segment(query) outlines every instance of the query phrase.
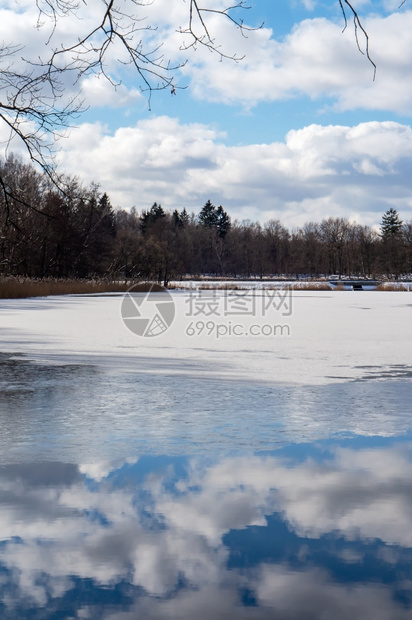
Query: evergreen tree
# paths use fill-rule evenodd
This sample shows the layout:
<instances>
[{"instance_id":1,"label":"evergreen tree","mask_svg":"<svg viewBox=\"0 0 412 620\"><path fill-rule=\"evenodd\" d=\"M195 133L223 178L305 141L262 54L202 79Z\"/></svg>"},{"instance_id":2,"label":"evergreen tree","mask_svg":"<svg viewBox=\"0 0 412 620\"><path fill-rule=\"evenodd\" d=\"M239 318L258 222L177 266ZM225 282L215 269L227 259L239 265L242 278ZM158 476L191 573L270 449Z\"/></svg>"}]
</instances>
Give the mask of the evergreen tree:
<instances>
[{"instance_id":1,"label":"evergreen tree","mask_svg":"<svg viewBox=\"0 0 412 620\"><path fill-rule=\"evenodd\" d=\"M188 224L189 220L189 216L185 208L180 212L176 209L173 212L172 217L175 228L182 228L186 226Z\"/></svg>"},{"instance_id":2,"label":"evergreen tree","mask_svg":"<svg viewBox=\"0 0 412 620\"><path fill-rule=\"evenodd\" d=\"M172 214L172 218L175 228L181 227L182 225L181 218L180 220L180 215L177 209L175 209Z\"/></svg>"},{"instance_id":3,"label":"evergreen tree","mask_svg":"<svg viewBox=\"0 0 412 620\"><path fill-rule=\"evenodd\" d=\"M220 238L224 238L229 230L231 224L229 216L222 206L216 208L209 199L202 209L198 217L200 224L207 228L216 229Z\"/></svg>"},{"instance_id":4,"label":"evergreen tree","mask_svg":"<svg viewBox=\"0 0 412 620\"><path fill-rule=\"evenodd\" d=\"M392 238L401 234L402 228L402 221L400 220L398 212L394 209L390 208L383 215L380 227L382 239Z\"/></svg>"},{"instance_id":5,"label":"evergreen tree","mask_svg":"<svg viewBox=\"0 0 412 620\"><path fill-rule=\"evenodd\" d=\"M224 238L229 230L231 225L230 217L229 216L222 206L219 206L216 211L218 235L222 238Z\"/></svg>"},{"instance_id":6,"label":"evergreen tree","mask_svg":"<svg viewBox=\"0 0 412 620\"><path fill-rule=\"evenodd\" d=\"M187 226L189 223L190 218L186 208L183 208L179 215L180 215L180 219L182 223L183 226Z\"/></svg>"},{"instance_id":7,"label":"evergreen tree","mask_svg":"<svg viewBox=\"0 0 412 620\"><path fill-rule=\"evenodd\" d=\"M216 207L212 204L210 200L208 200L203 207L198 217L199 221L202 226L209 228L215 228L218 224L218 217Z\"/></svg>"},{"instance_id":8,"label":"evergreen tree","mask_svg":"<svg viewBox=\"0 0 412 620\"><path fill-rule=\"evenodd\" d=\"M166 214L161 205L155 202L149 211L143 211L140 218L140 227L143 234L145 234L149 228L153 226L157 221L162 219L166 217Z\"/></svg>"},{"instance_id":9,"label":"evergreen tree","mask_svg":"<svg viewBox=\"0 0 412 620\"><path fill-rule=\"evenodd\" d=\"M398 212L395 209L391 208L383 214L380 228L383 248L382 261L384 271L389 275L394 275L396 280L401 272L405 271L406 261L403 242L402 229L402 221L400 220Z\"/></svg>"}]
</instances>

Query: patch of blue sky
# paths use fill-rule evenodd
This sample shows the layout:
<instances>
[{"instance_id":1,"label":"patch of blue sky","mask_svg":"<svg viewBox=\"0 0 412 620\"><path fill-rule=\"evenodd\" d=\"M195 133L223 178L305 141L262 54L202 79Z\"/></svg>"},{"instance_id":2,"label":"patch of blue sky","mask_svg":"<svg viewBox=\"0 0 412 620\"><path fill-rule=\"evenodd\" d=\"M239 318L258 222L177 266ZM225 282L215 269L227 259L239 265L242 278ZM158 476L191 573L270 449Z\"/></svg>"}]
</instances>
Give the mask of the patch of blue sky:
<instances>
[{"instance_id":1,"label":"patch of blue sky","mask_svg":"<svg viewBox=\"0 0 412 620\"><path fill-rule=\"evenodd\" d=\"M341 110L336 104L336 97L328 96L327 89L317 97L311 97L304 92L292 92L283 98L272 100L267 97L247 107L242 101L211 101L205 88L205 98L195 96L189 80L179 82L187 88L179 89L174 96L169 89L151 94L150 110L146 93L131 106L115 108L104 106L100 107L92 106L81 118L81 122L102 122L111 134L119 127L133 126L140 120L163 115L178 119L182 123L202 123L220 131L220 140L228 145L282 142L290 129L299 129L312 124L353 126L357 124L374 120L381 122L388 120L409 124L410 116L397 114L390 110L372 111L354 103L354 109ZM331 18L344 26L344 20L338 1L333 4L308 0L280 1L275 3L271 0L261 0L249 5L250 9L243 11L244 22L256 25L264 23L264 28L272 28L272 39L283 41L302 20L317 18ZM359 64L366 65L368 60L359 53ZM366 72L366 79L374 80L372 68ZM377 11L377 5L385 14L385 7L378 3L373 8ZM357 46L354 38L353 45Z\"/></svg>"},{"instance_id":2,"label":"patch of blue sky","mask_svg":"<svg viewBox=\"0 0 412 620\"><path fill-rule=\"evenodd\" d=\"M249 0L250 9L238 12L249 26L264 24L263 29L243 39L224 19L215 21L213 33L224 50L247 56L238 64L198 49L177 77L179 85L187 86L173 95L169 89L152 93L151 108L139 89L142 84L129 67L112 62L109 67L116 79L123 77L122 85L114 92L107 80L88 74L82 84L87 111L74 121L79 128L60 143L59 164L68 174L80 175L85 182L99 182L117 206L145 208L156 200L173 209L191 205L215 197L236 218L251 217L262 221L279 216L288 225L301 225L309 217L319 219L333 215L347 216L356 221L377 225L382 211L391 206L398 209L404 222L412 217L410 194L412 82L412 44L408 33L412 25L411 1L399 6L401 0L352 1L370 35L371 55L378 65L375 82L371 63L358 49L349 9L347 31L339 0ZM178 12L167 14L161 31L151 33L153 45L165 42L165 57L179 58L179 39L175 33L178 23L186 18L184 0L174 0ZM23 20L11 17L8 22L0 20L0 39L21 40L19 25ZM143 11L152 12L153 20L163 19L168 0L157 0ZM37 59L44 51L37 38L31 51ZM141 187L140 203L136 205L135 183ZM29 25L34 17L27 9L26 21ZM274 203L274 178L279 198ZM242 172L247 160L249 175ZM359 44L366 45L360 32ZM102 5L96 0L95 11Z\"/></svg>"}]
</instances>

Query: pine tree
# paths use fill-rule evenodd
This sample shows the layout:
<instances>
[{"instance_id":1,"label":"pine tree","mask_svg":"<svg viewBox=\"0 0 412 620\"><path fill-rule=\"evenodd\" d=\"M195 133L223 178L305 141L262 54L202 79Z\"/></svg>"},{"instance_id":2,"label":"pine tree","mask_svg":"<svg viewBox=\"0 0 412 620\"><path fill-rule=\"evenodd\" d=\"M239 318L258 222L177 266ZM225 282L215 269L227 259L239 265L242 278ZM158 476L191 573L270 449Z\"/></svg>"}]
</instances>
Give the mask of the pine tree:
<instances>
[{"instance_id":1,"label":"pine tree","mask_svg":"<svg viewBox=\"0 0 412 620\"><path fill-rule=\"evenodd\" d=\"M216 211L217 221L217 226L219 237L224 238L226 235L231 225L230 217L229 216L222 206L219 206Z\"/></svg>"},{"instance_id":2,"label":"pine tree","mask_svg":"<svg viewBox=\"0 0 412 620\"><path fill-rule=\"evenodd\" d=\"M384 240L386 239L395 237L400 235L402 230L402 221L400 220L398 212L394 209L390 208L383 215L380 227L381 232L381 236Z\"/></svg>"},{"instance_id":3,"label":"pine tree","mask_svg":"<svg viewBox=\"0 0 412 620\"><path fill-rule=\"evenodd\" d=\"M187 226L189 223L190 218L186 208L183 208L179 215L180 215L180 219L182 223L183 226Z\"/></svg>"},{"instance_id":4,"label":"pine tree","mask_svg":"<svg viewBox=\"0 0 412 620\"><path fill-rule=\"evenodd\" d=\"M391 208L384 213L380 227L382 243L384 252L383 255L383 263L384 271L389 275L394 275L396 280L400 273L404 272L406 263L405 256L402 231L403 231L403 224L399 217L398 213L395 209Z\"/></svg>"},{"instance_id":5,"label":"pine tree","mask_svg":"<svg viewBox=\"0 0 412 620\"><path fill-rule=\"evenodd\" d=\"M175 209L172 214L172 220L175 228L181 227L182 225L182 221L179 213L177 209Z\"/></svg>"},{"instance_id":6,"label":"pine tree","mask_svg":"<svg viewBox=\"0 0 412 620\"><path fill-rule=\"evenodd\" d=\"M140 227L143 234L145 234L149 228L153 226L157 221L165 218L166 214L162 206L155 202L149 211L143 211L140 220Z\"/></svg>"},{"instance_id":7,"label":"pine tree","mask_svg":"<svg viewBox=\"0 0 412 620\"><path fill-rule=\"evenodd\" d=\"M204 226L208 228L213 228L217 226L218 222L218 215L217 217L216 207L212 204L210 200L208 200L203 207L198 217L200 223Z\"/></svg>"},{"instance_id":8,"label":"pine tree","mask_svg":"<svg viewBox=\"0 0 412 620\"><path fill-rule=\"evenodd\" d=\"M184 228L189 222L189 216L185 208L180 212L176 209L173 211L172 215L173 223L176 229L177 228Z\"/></svg>"}]
</instances>

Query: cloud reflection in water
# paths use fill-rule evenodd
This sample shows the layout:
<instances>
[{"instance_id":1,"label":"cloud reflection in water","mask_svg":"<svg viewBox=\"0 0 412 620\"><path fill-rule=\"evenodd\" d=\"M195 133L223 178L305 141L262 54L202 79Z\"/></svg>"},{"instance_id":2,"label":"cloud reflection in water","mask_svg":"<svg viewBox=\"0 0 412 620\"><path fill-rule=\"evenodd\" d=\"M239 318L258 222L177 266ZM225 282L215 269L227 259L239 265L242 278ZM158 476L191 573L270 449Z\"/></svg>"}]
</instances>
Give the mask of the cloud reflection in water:
<instances>
[{"instance_id":1,"label":"cloud reflection in water","mask_svg":"<svg viewBox=\"0 0 412 620\"><path fill-rule=\"evenodd\" d=\"M382 620L411 618L412 610L412 534L410 526L412 510L412 444L406 441L368 439L290 447L267 456L229 457L215 462L189 457L145 457L136 461L74 465L60 463L4 466L0 471L0 614L2 618L99 618L119 620L142 618L202 618L290 619L374 617Z\"/></svg>"}]
</instances>

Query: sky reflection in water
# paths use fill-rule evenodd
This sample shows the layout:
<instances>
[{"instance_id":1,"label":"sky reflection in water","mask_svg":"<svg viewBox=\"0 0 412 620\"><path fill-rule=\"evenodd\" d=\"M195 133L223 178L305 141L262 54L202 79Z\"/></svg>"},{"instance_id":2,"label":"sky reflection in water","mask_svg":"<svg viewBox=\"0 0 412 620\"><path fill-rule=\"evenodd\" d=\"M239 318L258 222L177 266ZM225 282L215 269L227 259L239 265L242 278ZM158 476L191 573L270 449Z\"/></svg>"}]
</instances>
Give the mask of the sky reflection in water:
<instances>
[{"instance_id":1,"label":"sky reflection in water","mask_svg":"<svg viewBox=\"0 0 412 620\"><path fill-rule=\"evenodd\" d=\"M195 618L295 619L372 617L384 620L405 619L412 616L412 461L412 438L388 438L353 438L287 446L270 454L214 457L153 457L87 464L44 463L5 465L0 469L1 533L0 554L0 615L2 619L83 618L125 620L140 618Z\"/></svg>"},{"instance_id":2,"label":"sky reflection in water","mask_svg":"<svg viewBox=\"0 0 412 620\"><path fill-rule=\"evenodd\" d=\"M142 371L126 372L103 368L97 365L67 364L63 365L35 364L20 355L0 354L0 463L6 464L47 460L78 463L87 461L121 459L130 456L145 454L188 455L256 452L269 451L286 444L311 441L344 432L366 435L375 434L395 436L410 429L410 381L403 373L410 372L408 368L393 368L389 377L377 368L363 368L361 378L349 381L332 382L326 385L293 385L273 382L237 381L227 378L202 378L188 373L183 377L165 373L152 374Z\"/></svg>"},{"instance_id":3,"label":"sky reflection in water","mask_svg":"<svg viewBox=\"0 0 412 620\"><path fill-rule=\"evenodd\" d=\"M79 618L111 620L161 619L341 620L372 617L378 620L402 620L412 618L412 437L410 433L410 366L393 363L390 367L362 366L354 379L335 380L325 385L297 385L200 376L203 368L177 376L176 368L148 369L145 359L126 373L105 356L106 363L34 364L22 355L0 354L0 620L55 620Z\"/></svg>"}]
</instances>

